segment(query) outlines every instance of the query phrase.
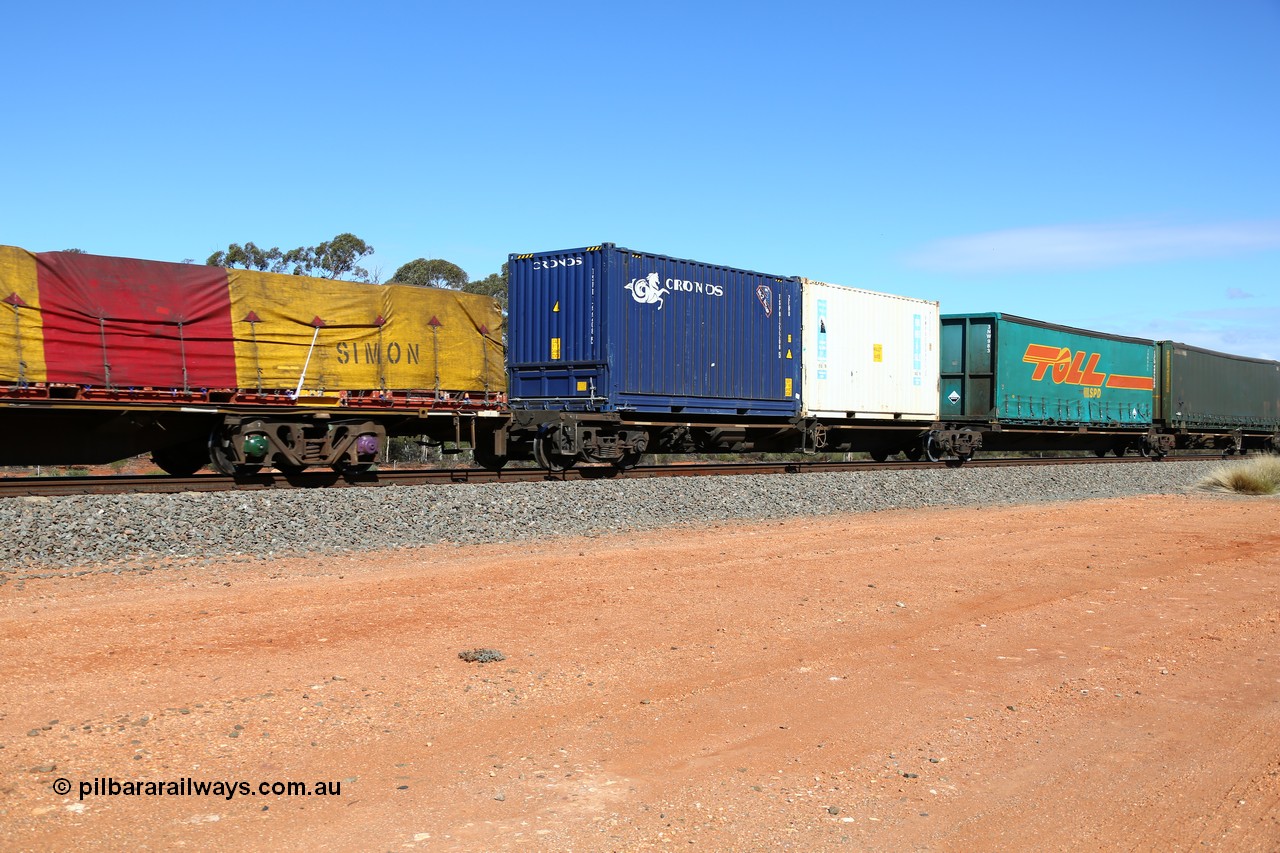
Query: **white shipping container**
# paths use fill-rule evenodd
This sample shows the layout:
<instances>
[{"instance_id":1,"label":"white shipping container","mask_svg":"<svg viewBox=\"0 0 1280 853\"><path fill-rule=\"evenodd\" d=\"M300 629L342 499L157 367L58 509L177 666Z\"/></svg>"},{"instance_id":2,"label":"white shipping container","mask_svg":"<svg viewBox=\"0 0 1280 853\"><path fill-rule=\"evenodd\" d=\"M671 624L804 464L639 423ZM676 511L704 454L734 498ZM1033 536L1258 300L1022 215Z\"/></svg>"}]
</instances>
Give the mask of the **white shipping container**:
<instances>
[{"instance_id":1,"label":"white shipping container","mask_svg":"<svg viewBox=\"0 0 1280 853\"><path fill-rule=\"evenodd\" d=\"M938 302L880 293L801 278L803 314L803 414L810 417L851 418L908 421L933 421L939 417L939 306Z\"/></svg>"}]
</instances>

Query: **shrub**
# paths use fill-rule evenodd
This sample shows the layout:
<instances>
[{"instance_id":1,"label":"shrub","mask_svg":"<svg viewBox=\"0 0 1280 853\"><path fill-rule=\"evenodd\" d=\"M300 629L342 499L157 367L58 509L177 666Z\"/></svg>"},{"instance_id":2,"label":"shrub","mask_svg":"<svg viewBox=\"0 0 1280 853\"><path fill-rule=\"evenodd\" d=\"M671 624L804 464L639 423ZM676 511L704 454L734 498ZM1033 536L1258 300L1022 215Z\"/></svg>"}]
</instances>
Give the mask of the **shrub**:
<instances>
[{"instance_id":1,"label":"shrub","mask_svg":"<svg viewBox=\"0 0 1280 853\"><path fill-rule=\"evenodd\" d=\"M1280 457L1272 456L1263 456L1247 461L1223 465L1210 472L1198 485L1203 489L1253 495L1271 495L1280 493Z\"/></svg>"}]
</instances>

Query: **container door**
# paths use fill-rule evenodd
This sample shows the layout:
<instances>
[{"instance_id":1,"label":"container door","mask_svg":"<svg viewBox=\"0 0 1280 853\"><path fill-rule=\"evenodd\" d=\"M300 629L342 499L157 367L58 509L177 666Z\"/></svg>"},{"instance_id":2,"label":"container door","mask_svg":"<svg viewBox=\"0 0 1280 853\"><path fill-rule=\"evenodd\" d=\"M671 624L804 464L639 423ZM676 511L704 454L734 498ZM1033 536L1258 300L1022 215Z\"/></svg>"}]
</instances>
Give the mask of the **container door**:
<instances>
[{"instance_id":1,"label":"container door","mask_svg":"<svg viewBox=\"0 0 1280 853\"><path fill-rule=\"evenodd\" d=\"M992 409L992 390L994 385L993 360L995 322L992 316L952 316L941 320L940 351L940 417L944 419L988 419Z\"/></svg>"},{"instance_id":2,"label":"container door","mask_svg":"<svg viewBox=\"0 0 1280 853\"><path fill-rule=\"evenodd\" d=\"M605 361L601 338L603 283L610 251L597 247L586 249L512 257L509 263L510 334L508 344L508 363L510 370L510 395L514 398L581 398L584 403L604 395Z\"/></svg>"}]
</instances>

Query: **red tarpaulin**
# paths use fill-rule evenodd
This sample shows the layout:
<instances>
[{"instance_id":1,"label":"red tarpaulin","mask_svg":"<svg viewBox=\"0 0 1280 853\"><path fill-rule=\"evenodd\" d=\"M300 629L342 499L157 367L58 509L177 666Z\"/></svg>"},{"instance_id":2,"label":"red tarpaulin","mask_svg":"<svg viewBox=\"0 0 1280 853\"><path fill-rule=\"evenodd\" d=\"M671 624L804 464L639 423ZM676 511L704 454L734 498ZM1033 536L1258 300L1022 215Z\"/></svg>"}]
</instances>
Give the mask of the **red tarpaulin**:
<instances>
[{"instance_id":1,"label":"red tarpaulin","mask_svg":"<svg viewBox=\"0 0 1280 853\"><path fill-rule=\"evenodd\" d=\"M237 386L226 269L199 265L163 263L74 253L53 252L36 254L48 382L120 387L229 388Z\"/></svg>"}]
</instances>

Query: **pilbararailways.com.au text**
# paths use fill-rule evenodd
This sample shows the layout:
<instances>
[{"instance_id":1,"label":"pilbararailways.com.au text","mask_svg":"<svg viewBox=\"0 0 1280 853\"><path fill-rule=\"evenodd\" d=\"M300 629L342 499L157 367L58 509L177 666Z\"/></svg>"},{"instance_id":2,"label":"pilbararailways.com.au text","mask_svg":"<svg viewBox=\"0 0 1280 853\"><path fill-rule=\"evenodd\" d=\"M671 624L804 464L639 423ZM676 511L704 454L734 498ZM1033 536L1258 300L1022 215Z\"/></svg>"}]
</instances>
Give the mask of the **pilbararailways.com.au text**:
<instances>
[{"instance_id":1,"label":"pilbararailways.com.au text","mask_svg":"<svg viewBox=\"0 0 1280 853\"><path fill-rule=\"evenodd\" d=\"M322 781L311 783L296 781L263 781L256 784L239 780L213 781L197 780L187 777L176 780L118 780L113 777L98 777L91 780L83 780L78 783L78 798L117 796L148 797L217 796L229 801L238 796L341 796L341 781ZM58 778L52 785L54 792L65 796L72 792L73 784L68 778Z\"/></svg>"}]
</instances>

